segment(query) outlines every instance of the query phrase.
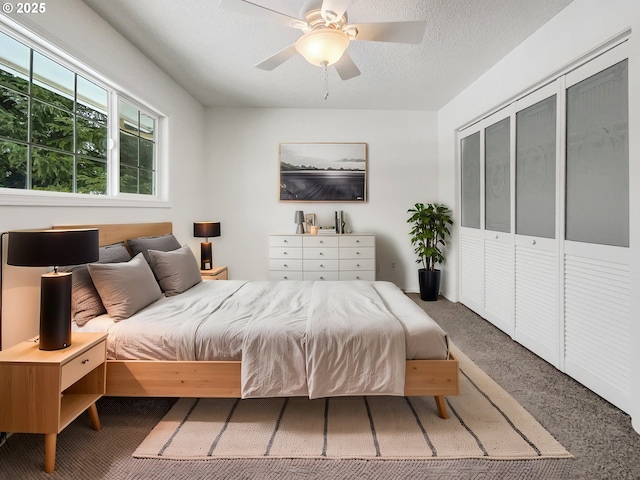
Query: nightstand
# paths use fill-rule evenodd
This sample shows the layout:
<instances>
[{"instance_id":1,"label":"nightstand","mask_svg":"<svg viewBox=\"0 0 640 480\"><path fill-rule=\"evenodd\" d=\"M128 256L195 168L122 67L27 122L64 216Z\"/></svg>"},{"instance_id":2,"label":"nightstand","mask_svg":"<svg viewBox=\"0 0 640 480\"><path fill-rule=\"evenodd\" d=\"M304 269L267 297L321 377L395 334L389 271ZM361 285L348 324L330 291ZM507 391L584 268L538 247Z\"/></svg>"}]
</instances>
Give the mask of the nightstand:
<instances>
[{"instance_id":1,"label":"nightstand","mask_svg":"<svg viewBox=\"0 0 640 480\"><path fill-rule=\"evenodd\" d=\"M62 350L48 351L39 350L38 342L34 340L24 341L0 353L0 431L19 433L36 433L45 434L45 471L49 473L54 472L57 434L83 412L88 409L92 427L96 431L101 428L95 402L106 392L106 333L73 333L71 346Z\"/></svg>"},{"instance_id":2,"label":"nightstand","mask_svg":"<svg viewBox=\"0 0 640 480\"><path fill-rule=\"evenodd\" d=\"M215 266L209 270L201 270L201 276L203 280L228 280L228 266Z\"/></svg>"}]
</instances>

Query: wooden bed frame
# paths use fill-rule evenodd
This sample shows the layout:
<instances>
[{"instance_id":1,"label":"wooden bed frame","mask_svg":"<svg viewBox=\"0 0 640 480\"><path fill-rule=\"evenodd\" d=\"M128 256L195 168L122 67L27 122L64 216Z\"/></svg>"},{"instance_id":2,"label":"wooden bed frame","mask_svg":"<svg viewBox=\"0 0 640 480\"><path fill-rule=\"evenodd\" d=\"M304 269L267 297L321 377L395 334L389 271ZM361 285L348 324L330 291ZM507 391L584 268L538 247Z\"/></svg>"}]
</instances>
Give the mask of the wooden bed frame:
<instances>
[{"instance_id":1,"label":"wooden bed frame","mask_svg":"<svg viewBox=\"0 0 640 480\"><path fill-rule=\"evenodd\" d=\"M233 398L241 398L241 361L135 361L107 360L107 381L106 396ZM457 358L451 357L447 360L406 360L405 396L434 396L439 416L446 419L448 415L444 396L459 395L459 367ZM138 237L163 235L172 232L172 222L161 223L77 225L56 225L53 229L82 228L98 228L100 245L107 245Z\"/></svg>"}]
</instances>

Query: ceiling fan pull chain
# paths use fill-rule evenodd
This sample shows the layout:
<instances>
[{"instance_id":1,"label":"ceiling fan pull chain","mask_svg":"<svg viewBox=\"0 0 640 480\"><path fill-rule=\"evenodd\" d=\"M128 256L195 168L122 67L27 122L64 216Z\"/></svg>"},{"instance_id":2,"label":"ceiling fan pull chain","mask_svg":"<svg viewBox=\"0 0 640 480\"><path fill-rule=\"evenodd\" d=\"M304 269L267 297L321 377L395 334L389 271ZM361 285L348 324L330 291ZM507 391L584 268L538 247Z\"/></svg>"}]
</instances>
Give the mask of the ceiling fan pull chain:
<instances>
[{"instance_id":1,"label":"ceiling fan pull chain","mask_svg":"<svg viewBox=\"0 0 640 480\"><path fill-rule=\"evenodd\" d=\"M325 89L324 100L325 100L329 97L328 79L327 62L325 61L326 62L322 62L322 64L324 72L324 83Z\"/></svg>"}]
</instances>

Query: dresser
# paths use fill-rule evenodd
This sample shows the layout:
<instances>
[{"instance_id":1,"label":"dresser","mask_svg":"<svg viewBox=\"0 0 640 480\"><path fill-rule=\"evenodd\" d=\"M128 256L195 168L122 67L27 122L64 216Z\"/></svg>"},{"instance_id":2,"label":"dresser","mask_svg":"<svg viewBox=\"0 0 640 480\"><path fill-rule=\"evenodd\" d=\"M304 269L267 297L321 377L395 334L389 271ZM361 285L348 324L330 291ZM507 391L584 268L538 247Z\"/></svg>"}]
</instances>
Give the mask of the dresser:
<instances>
[{"instance_id":1,"label":"dresser","mask_svg":"<svg viewBox=\"0 0 640 480\"><path fill-rule=\"evenodd\" d=\"M269 280L361 280L374 281L376 276L375 253L375 236L370 234L343 234L321 235L298 234L282 235L277 234L269 236Z\"/></svg>"}]
</instances>

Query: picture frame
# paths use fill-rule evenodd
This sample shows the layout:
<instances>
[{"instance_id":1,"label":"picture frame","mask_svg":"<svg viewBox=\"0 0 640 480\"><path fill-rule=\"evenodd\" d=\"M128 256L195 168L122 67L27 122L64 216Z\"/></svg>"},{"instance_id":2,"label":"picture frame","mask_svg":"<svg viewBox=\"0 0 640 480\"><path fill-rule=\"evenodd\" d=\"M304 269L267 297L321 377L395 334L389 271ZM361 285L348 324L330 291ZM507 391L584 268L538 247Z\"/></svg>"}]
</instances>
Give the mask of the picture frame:
<instances>
[{"instance_id":1,"label":"picture frame","mask_svg":"<svg viewBox=\"0 0 640 480\"><path fill-rule=\"evenodd\" d=\"M316 215L314 214L305 214L305 232L308 233L311 231L310 228L312 226L316 226Z\"/></svg>"},{"instance_id":2,"label":"picture frame","mask_svg":"<svg viewBox=\"0 0 640 480\"><path fill-rule=\"evenodd\" d=\"M367 168L367 143L281 143L279 149L279 200L285 202L366 202Z\"/></svg>"}]
</instances>

